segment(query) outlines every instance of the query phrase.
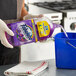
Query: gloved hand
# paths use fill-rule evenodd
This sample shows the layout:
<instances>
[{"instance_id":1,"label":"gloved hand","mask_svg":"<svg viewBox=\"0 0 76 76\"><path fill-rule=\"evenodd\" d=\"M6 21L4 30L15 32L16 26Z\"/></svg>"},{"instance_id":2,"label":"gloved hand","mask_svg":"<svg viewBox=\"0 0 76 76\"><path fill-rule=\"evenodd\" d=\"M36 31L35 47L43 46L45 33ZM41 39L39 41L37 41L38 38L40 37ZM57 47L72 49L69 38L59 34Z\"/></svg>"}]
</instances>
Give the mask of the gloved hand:
<instances>
[{"instance_id":1,"label":"gloved hand","mask_svg":"<svg viewBox=\"0 0 76 76\"><path fill-rule=\"evenodd\" d=\"M0 19L0 38L1 42L4 46L9 48L13 48L14 47L10 44L9 43L6 38L5 33L6 31L9 35L14 36L14 34L7 26L5 22Z\"/></svg>"},{"instance_id":2,"label":"gloved hand","mask_svg":"<svg viewBox=\"0 0 76 76\"><path fill-rule=\"evenodd\" d=\"M29 14L25 16L24 15L23 20L26 20L34 18L40 18L44 16L42 14L38 15L33 15Z\"/></svg>"}]
</instances>

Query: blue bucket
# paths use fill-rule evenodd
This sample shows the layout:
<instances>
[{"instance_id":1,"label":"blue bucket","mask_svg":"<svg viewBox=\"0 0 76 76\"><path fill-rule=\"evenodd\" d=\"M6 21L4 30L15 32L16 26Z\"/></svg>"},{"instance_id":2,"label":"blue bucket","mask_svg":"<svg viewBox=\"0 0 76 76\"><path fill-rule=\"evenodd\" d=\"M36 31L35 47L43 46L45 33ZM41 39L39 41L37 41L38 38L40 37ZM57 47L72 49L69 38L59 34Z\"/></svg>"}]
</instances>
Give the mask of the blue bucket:
<instances>
[{"instance_id":1,"label":"blue bucket","mask_svg":"<svg viewBox=\"0 0 76 76\"><path fill-rule=\"evenodd\" d=\"M76 69L76 33L67 33L69 38L70 39L66 38L66 37L64 33L59 33L54 37L55 41L55 50L56 62L56 66L57 68L70 69Z\"/></svg>"}]
</instances>

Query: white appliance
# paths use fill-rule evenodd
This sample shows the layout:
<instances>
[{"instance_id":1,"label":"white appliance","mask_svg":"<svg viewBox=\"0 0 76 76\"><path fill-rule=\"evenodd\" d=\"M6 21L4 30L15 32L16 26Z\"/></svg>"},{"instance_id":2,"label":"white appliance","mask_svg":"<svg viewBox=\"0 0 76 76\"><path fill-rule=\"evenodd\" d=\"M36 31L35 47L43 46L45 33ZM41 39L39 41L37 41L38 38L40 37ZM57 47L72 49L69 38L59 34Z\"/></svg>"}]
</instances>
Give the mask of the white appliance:
<instances>
[{"instance_id":1,"label":"white appliance","mask_svg":"<svg viewBox=\"0 0 76 76\"><path fill-rule=\"evenodd\" d=\"M55 52L54 41L50 41L46 42L42 42L32 43L26 45L22 45L21 48L21 62L24 61L37 61L50 59L54 59L55 57ZM54 22L60 24L62 19L62 13L57 12L43 8L33 5L29 4L29 13L32 14L36 15L40 14L44 14L44 16L46 16ZM61 32L61 30L59 27L57 30L56 28L53 34L54 37L54 34Z\"/></svg>"},{"instance_id":2,"label":"white appliance","mask_svg":"<svg viewBox=\"0 0 76 76\"><path fill-rule=\"evenodd\" d=\"M53 11L61 12L63 15L62 20L62 24L67 32L76 32L75 28L76 30L76 0L63 0L58 2L58 0L57 1L51 2L42 2L34 3L34 5L41 7L46 8L50 10L55 10Z\"/></svg>"},{"instance_id":3,"label":"white appliance","mask_svg":"<svg viewBox=\"0 0 76 76\"><path fill-rule=\"evenodd\" d=\"M29 13L32 14L36 15L40 14L44 14L42 15L46 16L54 23L60 24L62 19L62 13L51 10L41 7L36 6L31 4L29 4ZM55 30L53 34L53 36L58 33L62 31L60 30L62 29L59 28L55 29Z\"/></svg>"},{"instance_id":4,"label":"white appliance","mask_svg":"<svg viewBox=\"0 0 76 76\"><path fill-rule=\"evenodd\" d=\"M66 31L69 32L75 32L76 34L76 11L74 10L69 10L67 11L62 11L64 12L64 16L63 23L65 24L63 24Z\"/></svg>"}]
</instances>

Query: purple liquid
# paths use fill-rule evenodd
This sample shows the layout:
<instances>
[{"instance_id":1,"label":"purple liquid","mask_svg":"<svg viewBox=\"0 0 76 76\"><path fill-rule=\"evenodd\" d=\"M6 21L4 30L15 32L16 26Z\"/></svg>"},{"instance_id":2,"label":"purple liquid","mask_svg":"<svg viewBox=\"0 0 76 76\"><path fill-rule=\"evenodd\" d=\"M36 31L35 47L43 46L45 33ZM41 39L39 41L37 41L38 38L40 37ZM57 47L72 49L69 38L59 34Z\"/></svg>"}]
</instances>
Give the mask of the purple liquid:
<instances>
[{"instance_id":1,"label":"purple liquid","mask_svg":"<svg viewBox=\"0 0 76 76\"><path fill-rule=\"evenodd\" d=\"M66 37L68 38L68 35L65 30L62 26L63 25L55 24L53 22L54 28L54 29L60 27L63 31Z\"/></svg>"}]
</instances>

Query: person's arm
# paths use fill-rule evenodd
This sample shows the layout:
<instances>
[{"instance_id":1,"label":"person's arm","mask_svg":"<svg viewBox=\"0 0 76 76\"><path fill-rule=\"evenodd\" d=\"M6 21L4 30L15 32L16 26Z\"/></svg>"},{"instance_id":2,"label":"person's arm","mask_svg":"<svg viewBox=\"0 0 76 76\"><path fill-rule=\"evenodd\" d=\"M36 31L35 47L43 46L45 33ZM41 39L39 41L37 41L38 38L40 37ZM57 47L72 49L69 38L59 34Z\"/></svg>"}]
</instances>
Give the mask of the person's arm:
<instances>
[{"instance_id":1,"label":"person's arm","mask_svg":"<svg viewBox=\"0 0 76 76\"><path fill-rule=\"evenodd\" d=\"M24 0L23 1L23 2L21 14L21 20L25 20L35 18L40 18L44 16L42 14L38 15L33 15L28 13L26 9L25 10Z\"/></svg>"},{"instance_id":2,"label":"person's arm","mask_svg":"<svg viewBox=\"0 0 76 76\"><path fill-rule=\"evenodd\" d=\"M23 1L23 2L21 14L21 20L24 16L28 15L28 13L26 9L25 10L24 0Z\"/></svg>"}]
</instances>

